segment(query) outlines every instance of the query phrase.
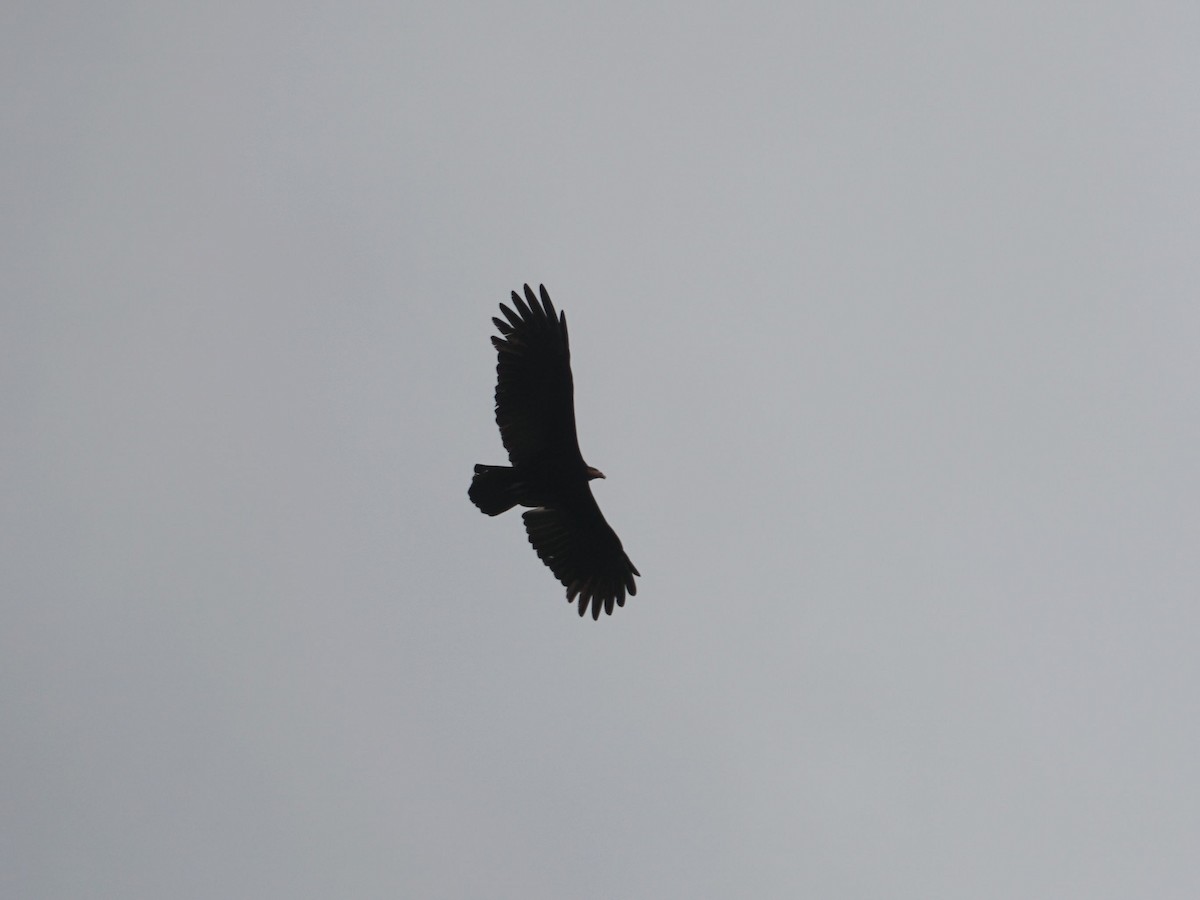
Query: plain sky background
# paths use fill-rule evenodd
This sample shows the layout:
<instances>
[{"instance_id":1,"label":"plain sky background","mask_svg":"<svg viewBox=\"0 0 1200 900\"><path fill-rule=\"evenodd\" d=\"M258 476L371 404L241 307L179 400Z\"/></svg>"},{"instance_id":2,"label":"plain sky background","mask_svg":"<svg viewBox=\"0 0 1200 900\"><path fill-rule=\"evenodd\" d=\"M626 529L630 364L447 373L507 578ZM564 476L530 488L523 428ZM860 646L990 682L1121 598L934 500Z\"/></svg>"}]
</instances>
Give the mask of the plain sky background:
<instances>
[{"instance_id":1,"label":"plain sky background","mask_svg":"<svg viewBox=\"0 0 1200 900\"><path fill-rule=\"evenodd\" d=\"M459 4L453 3L8 3L1 14L0 432L0 894L7 898L794 898L1197 898L1200 881L1200 4L1176 3ZM643 575L637 596L610 618L580 620L527 543L517 515L486 519L466 499L472 463L505 461L492 416L495 306L524 282L544 283L570 320L580 435L600 503Z\"/></svg>"}]
</instances>

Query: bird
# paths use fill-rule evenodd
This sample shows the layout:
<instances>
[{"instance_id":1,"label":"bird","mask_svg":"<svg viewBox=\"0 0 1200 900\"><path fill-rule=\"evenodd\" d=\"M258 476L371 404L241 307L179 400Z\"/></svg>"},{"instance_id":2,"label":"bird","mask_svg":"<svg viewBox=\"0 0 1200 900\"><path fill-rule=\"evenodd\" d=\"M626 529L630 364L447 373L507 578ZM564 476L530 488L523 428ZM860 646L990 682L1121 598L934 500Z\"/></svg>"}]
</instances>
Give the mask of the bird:
<instances>
[{"instance_id":1,"label":"bird","mask_svg":"<svg viewBox=\"0 0 1200 900\"><path fill-rule=\"evenodd\" d=\"M567 602L577 602L580 618L591 608L593 621L625 604L626 595L636 595L639 572L625 552L619 538L606 521L592 493L589 482L606 476L585 462L580 451L576 427L566 314L556 310L544 285L539 285L539 298L526 283L523 298L513 290L512 307L499 303L504 318L492 317L499 334L490 337L498 355L495 417L511 466L476 464L468 493L470 499L485 515L496 516L516 506L528 507L522 516L529 543L566 589Z\"/></svg>"}]
</instances>

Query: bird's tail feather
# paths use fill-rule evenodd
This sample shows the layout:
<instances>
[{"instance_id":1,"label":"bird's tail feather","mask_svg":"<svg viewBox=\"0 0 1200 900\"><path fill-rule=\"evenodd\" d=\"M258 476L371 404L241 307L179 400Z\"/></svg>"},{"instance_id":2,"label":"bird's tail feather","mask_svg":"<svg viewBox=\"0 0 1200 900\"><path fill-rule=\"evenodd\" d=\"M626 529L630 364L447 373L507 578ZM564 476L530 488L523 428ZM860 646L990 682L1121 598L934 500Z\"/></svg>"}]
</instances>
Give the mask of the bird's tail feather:
<instances>
[{"instance_id":1,"label":"bird's tail feather","mask_svg":"<svg viewBox=\"0 0 1200 900\"><path fill-rule=\"evenodd\" d=\"M518 504L519 495L513 467L477 464L474 468L474 474L469 490L469 498L481 511L490 516L498 515Z\"/></svg>"}]
</instances>

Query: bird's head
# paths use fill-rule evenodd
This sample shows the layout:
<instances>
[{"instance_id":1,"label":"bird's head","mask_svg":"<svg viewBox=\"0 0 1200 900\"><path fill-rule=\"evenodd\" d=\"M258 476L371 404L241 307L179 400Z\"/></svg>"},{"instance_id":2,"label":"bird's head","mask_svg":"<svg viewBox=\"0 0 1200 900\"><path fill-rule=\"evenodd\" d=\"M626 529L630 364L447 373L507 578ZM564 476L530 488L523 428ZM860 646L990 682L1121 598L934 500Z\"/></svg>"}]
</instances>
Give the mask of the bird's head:
<instances>
[{"instance_id":1,"label":"bird's head","mask_svg":"<svg viewBox=\"0 0 1200 900\"><path fill-rule=\"evenodd\" d=\"M599 470L588 465L586 472L588 480L599 479L605 479L605 475Z\"/></svg>"}]
</instances>

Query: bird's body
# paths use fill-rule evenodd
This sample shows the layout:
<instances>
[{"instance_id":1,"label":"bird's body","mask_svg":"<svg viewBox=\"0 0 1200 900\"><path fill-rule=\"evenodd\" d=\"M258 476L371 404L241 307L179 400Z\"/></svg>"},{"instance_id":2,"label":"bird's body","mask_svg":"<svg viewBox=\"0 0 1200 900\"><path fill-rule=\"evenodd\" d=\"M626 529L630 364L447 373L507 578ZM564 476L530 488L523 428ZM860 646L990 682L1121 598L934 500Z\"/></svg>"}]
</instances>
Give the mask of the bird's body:
<instances>
[{"instance_id":1,"label":"bird's body","mask_svg":"<svg viewBox=\"0 0 1200 900\"><path fill-rule=\"evenodd\" d=\"M636 595L635 576L640 574L624 552L620 540L606 522L592 494L588 481L605 476L582 460L576 433L569 345L565 315L557 313L543 285L538 299L527 284L524 299L513 291L514 310L500 304L506 319L492 318L502 337L491 337L498 354L496 400L496 420L512 466L476 465L468 497L484 513L495 516L517 505L531 508L522 515L531 545L567 589L567 600L577 600L581 617L591 605L593 618L624 604L626 593Z\"/></svg>"}]
</instances>

